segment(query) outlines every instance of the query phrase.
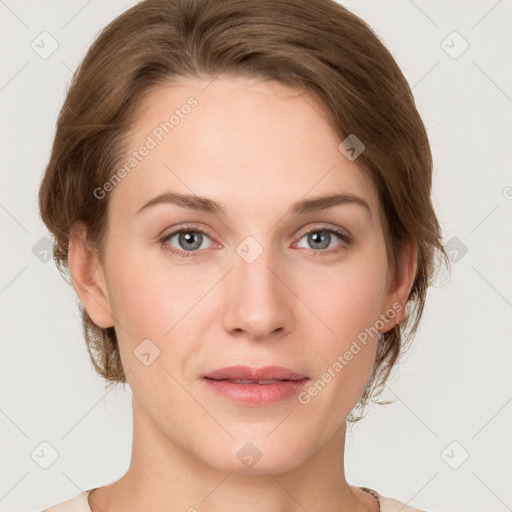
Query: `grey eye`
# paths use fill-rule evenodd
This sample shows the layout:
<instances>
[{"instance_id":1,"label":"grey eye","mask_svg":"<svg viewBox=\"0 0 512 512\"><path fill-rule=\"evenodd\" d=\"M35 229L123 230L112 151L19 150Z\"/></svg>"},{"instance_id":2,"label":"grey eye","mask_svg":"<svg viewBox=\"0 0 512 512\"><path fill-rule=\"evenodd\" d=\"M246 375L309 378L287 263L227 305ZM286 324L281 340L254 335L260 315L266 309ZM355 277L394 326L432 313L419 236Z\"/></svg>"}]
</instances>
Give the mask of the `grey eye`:
<instances>
[{"instance_id":1,"label":"grey eye","mask_svg":"<svg viewBox=\"0 0 512 512\"><path fill-rule=\"evenodd\" d=\"M178 231L170 235L167 238L168 243L176 247L175 245L170 242L177 237L178 249L186 251L194 251L199 249L203 249L206 247L201 247L205 241L209 238L206 234L200 231L187 229Z\"/></svg>"},{"instance_id":2,"label":"grey eye","mask_svg":"<svg viewBox=\"0 0 512 512\"><path fill-rule=\"evenodd\" d=\"M332 241L336 242L336 238L341 239L340 235L331 230L324 229L322 230L318 230L312 231L304 235L300 240L306 239L311 249L319 250L323 250L333 247L330 245Z\"/></svg>"}]
</instances>

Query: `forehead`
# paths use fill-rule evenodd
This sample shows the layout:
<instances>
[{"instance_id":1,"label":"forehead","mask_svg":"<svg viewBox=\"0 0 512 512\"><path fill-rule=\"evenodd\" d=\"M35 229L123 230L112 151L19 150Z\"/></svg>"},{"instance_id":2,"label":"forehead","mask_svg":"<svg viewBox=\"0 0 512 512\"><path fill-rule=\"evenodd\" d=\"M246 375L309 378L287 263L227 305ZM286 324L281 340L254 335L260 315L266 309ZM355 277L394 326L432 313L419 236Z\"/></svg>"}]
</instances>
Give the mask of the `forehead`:
<instances>
[{"instance_id":1,"label":"forehead","mask_svg":"<svg viewBox=\"0 0 512 512\"><path fill-rule=\"evenodd\" d=\"M129 133L127 148L120 163L130 170L113 192L112 200L121 200L139 206L156 195L172 190L203 196L241 206L264 206L290 198L294 200L324 192L347 192L366 196L368 202L376 206L377 198L372 182L358 167L355 161L349 161L338 149L341 139L330 125L324 107L309 95L278 82L246 77L218 77L212 81L193 79L163 85L147 94L140 104ZM133 167L125 165L131 157Z\"/></svg>"}]
</instances>

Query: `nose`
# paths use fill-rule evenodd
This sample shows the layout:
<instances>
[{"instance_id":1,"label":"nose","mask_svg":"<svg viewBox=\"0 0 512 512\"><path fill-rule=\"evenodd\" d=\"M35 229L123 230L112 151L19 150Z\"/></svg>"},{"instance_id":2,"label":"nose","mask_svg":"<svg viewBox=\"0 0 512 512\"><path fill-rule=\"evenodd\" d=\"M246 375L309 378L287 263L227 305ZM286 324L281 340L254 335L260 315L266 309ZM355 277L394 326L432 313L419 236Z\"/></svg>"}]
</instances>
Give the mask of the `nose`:
<instances>
[{"instance_id":1,"label":"nose","mask_svg":"<svg viewBox=\"0 0 512 512\"><path fill-rule=\"evenodd\" d=\"M226 301L223 308L223 325L226 332L239 337L243 337L253 340L264 340L271 337L282 336L289 332L294 321L293 317L295 297L291 290L291 283L287 282L289 276L268 251L264 251L255 261L249 263L235 253L234 266L229 273L224 284L226 288Z\"/></svg>"}]
</instances>

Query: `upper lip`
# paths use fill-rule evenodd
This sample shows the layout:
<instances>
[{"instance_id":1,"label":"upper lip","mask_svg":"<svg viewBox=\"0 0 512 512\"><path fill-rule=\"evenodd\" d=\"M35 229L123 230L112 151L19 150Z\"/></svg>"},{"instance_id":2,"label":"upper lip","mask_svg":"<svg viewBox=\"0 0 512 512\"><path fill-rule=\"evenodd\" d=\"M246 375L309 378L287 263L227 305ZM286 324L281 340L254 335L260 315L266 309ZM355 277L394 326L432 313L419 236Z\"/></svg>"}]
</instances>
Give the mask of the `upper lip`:
<instances>
[{"instance_id":1,"label":"upper lip","mask_svg":"<svg viewBox=\"0 0 512 512\"><path fill-rule=\"evenodd\" d=\"M260 368L238 365L217 369L206 374L202 377L217 380L229 379L258 380L301 380L308 377L304 375L283 367L277 366L269 366Z\"/></svg>"}]
</instances>

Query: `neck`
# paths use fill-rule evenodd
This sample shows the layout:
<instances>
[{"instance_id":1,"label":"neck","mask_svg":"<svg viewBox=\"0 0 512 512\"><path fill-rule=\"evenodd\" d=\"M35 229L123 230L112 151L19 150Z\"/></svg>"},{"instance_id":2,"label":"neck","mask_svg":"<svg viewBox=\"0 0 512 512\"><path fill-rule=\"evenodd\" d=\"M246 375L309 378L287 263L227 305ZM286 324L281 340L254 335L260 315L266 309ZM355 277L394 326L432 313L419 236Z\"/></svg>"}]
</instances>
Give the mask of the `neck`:
<instances>
[{"instance_id":1,"label":"neck","mask_svg":"<svg viewBox=\"0 0 512 512\"><path fill-rule=\"evenodd\" d=\"M129 470L119 480L92 493L89 499L92 511L115 512L128 509L155 512L163 509L199 512L206 510L213 512L297 512L307 510L334 510L338 512L373 512L378 509L378 504L372 496L347 483L344 471L344 455L346 428L344 424L319 451L292 469L277 472L264 469L240 472L238 468L231 471L224 471L207 464L192 453L167 437L153 425L148 417L134 401L134 424L132 454Z\"/></svg>"}]
</instances>

